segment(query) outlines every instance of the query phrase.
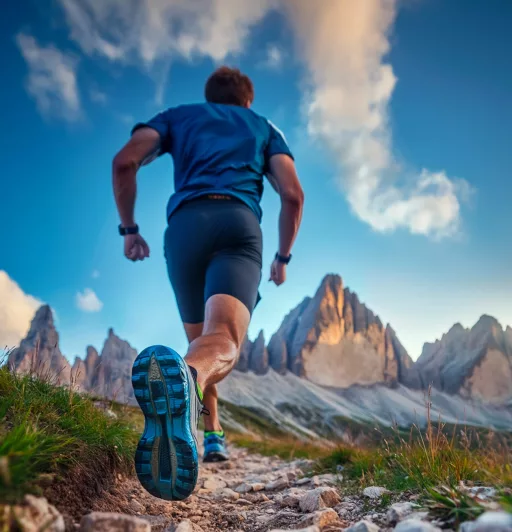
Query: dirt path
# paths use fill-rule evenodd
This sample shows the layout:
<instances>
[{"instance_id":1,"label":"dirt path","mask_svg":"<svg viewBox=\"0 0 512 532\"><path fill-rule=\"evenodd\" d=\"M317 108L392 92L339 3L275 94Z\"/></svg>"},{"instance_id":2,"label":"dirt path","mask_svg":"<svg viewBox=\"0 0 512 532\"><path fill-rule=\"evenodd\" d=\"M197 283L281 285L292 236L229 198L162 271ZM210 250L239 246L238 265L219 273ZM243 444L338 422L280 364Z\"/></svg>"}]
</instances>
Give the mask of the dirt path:
<instances>
[{"instance_id":1,"label":"dirt path","mask_svg":"<svg viewBox=\"0 0 512 532\"><path fill-rule=\"evenodd\" d=\"M150 496L135 479L119 477L115 485L91 510L102 512L120 512L145 519L150 522L152 531L174 530L182 522L179 532L194 531L245 531L260 532L278 529L298 529L317 524L320 530L329 531L343 530L347 525L331 507L339 506L341 500L336 489L337 479L334 475L322 475L311 480L303 478L310 465L307 461L284 462L279 459L250 454L240 449L233 449L230 462L214 464L201 464L198 484L194 494L184 502L165 502Z\"/></svg>"}]
</instances>

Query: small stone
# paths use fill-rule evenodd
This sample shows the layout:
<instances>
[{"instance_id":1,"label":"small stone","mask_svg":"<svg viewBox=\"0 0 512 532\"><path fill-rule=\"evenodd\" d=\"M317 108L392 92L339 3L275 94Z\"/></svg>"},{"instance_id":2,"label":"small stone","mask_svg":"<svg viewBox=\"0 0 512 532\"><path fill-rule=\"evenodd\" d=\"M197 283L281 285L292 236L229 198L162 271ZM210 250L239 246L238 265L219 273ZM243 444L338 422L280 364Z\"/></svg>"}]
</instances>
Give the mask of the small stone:
<instances>
[{"instance_id":1,"label":"small stone","mask_svg":"<svg viewBox=\"0 0 512 532\"><path fill-rule=\"evenodd\" d=\"M30 495L26 495L22 505L14 506L12 510L15 518L21 530L32 531L44 530L47 532L64 532L65 528L64 520L62 516L54 506L48 503L47 499L43 497L37 497Z\"/></svg>"},{"instance_id":2,"label":"small stone","mask_svg":"<svg viewBox=\"0 0 512 532\"><path fill-rule=\"evenodd\" d=\"M300 502L306 493L303 489L293 488L287 493L286 493L280 501L280 505L283 507L287 507L294 508L299 507Z\"/></svg>"},{"instance_id":3,"label":"small stone","mask_svg":"<svg viewBox=\"0 0 512 532\"><path fill-rule=\"evenodd\" d=\"M497 493L496 489L492 487L478 486L473 486L475 487L465 488L469 495L476 497L483 500L491 499L495 497Z\"/></svg>"},{"instance_id":4,"label":"small stone","mask_svg":"<svg viewBox=\"0 0 512 532\"><path fill-rule=\"evenodd\" d=\"M80 524L80 532L150 532L151 526L148 522L140 518L128 515L118 513L100 512L93 512L83 517Z\"/></svg>"},{"instance_id":5,"label":"small stone","mask_svg":"<svg viewBox=\"0 0 512 532\"><path fill-rule=\"evenodd\" d=\"M250 493L246 495L247 500L249 500L253 503L261 503L270 501L269 497L268 497L263 493L259 492L255 494Z\"/></svg>"},{"instance_id":6,"label":"small stone","mask_svg":"<svg viewBox=\"0 0 512 532\"><path fill-rule=\"evenodd\" d=\"M371 499L377 499L381 498L384 494L388 494L391 492L385 488L381 487L371 486L372 487L368 487L363 490L363 495Z\"/></svg>"},{"instance_id":7,"label":"small stone","mask_svg":"<svg viewBox=\"0 0 512 532\"><path fill-rule=\"evenodd\" d=\"M203 488L212 491L228 487L225 481L221 479L213 477L210 477L205 480L203 484Z\"/></svg>"},{"instance_id":8,"label":"small stone","mask_svg":"<svg viewBox=\"0 0 512 532\"><path fill-rule=\"evenodd\" d=\"M138 500L134 499L130 502L130 509L136 512L137 513L141 513L145 512L145 508Z\"/></svg>"},{"instance_id":9,"label":"small stone","mask_svg":"<svg viewBox=\"0 0 512 532\"><path fill-rule=\"evenodd\" d=\"M512 514L505 512L494 512L489 511L484 513L477 518L476 521L463 523L460 528L460 532L512 532Z\"/></svg>"},{"instance_id":10,"label":"small stone","mask_svg":"<svg viewBox=\"0 0 512 532\"><path fill-rule=\"evenodd\" d=\"M305 513L310 513L325 508L331 508L337 505L341 500L335 489L328 487L321 487L307 492L300 500L300 509Z\"/></svg>"},{"instance_id":11,"label":"small stone","mask_svg":"<svg viewBox=\"0 0 512 532\"><path fill-rule=\"evenodd\" d=\"M256 492L261 491L265 489L265 484L261 483L262 482L258 482L256 483L252 483L251 485L252 491Z\"/></svg>"},{"instance_id":12,"label":"small stone","mask_svg":"<svg viewBox=\"0 0 512 532\"><path fill-rule=\"evenodd\" d=\"M314 525L309 527L300 529L298 530L294 530L294 532L320 532L320 530L318 526ZM289 530L279 529L274 529L269 532L289 532Z\"/></svg>"},{"instance_id":13,"label":"small stone","mask_svg":"<svg viewBox=\"0 0 512 532\"><path fill-rule=\"evenodd\" d=\"M238 505L251 505L252 503L252 502L246 499L241 498L235 501L237 502L234 502Z\"/></svg>"},{"instance_id":14,"label":"small stone","mask_svg":"<svg viewBox=\"0 0 512 532\"><path fill-rule=\"evenodd\" d=\"M288 487L289 485L289 479L286 477L279 477L279 478L272 482L270 482L265 486L265 490L271 491L275 491L284 489Z\"/></svg>"},{"instance_id":15,"label":"small stone","mask_svg":"<svg viewBox=\"0 0 512 532\"><path fill-rule=\"evenodd\" d=\"M378 526L371 522L366 520L362 520L353 525L345 530L345 532L379 532L380 528Z\"/></svg>"},{"instance_id":16,"label":"small stone","mask_svg":"<svg viewBox=\"0 0 512 532\"><path fill-rule=\"evenodd\" d=\"M194 523L190 520L186 519L182 521L173 529L173 532L203 532L203 530L199 525Z\"/></svg>"},{"instance_id":17,"label":"small stone","mask_svg":"<svg viewBox=\"0 0 512 532\"><path fill-rule=\"evenodd\" d=\"M216 500L221 500L226 499L231 501L235 501L239 499L240 498L240 494L236 492L229 488L219 488L221 489L217 489L210 495Z\"/></svg>"},{"instance_id":18,"label":"small stone","mask_svg":"<svg viewBox=\"0 0 512 532\"><path fill-rule=\"evenodd\" d=\"M394 528L395 532L441 532L441 530L437 527L428 522L423 521L415 519L408 519L401 522Z\"/></svg>"},{"instance_id":19,"label":"small stone","mask_svg":"<svg viewBox=\"0 0 512 532\"><path fill-rule=\"evenodd\" d=\"M312 479L308 477L304 477L296 481L295 484L298 486L300 486L311 483L312 481Z\"/></svg>"},{"instance_id":20,"label":"small stone","mask_svg":"<svg viewBox=\"0 0 512 532\"><path fill-rule=\"evenodd\" d=\"M252 491L252 487L250 484L246 483L243 483L241 484L235 488L235 490L237 493L244 494L248 493Z\"/></svg>"},{"instance_id":21,"label":"small stone","mask_svg":"<svg viewBox=\"0 0 512 532\"><path fill-rule=\"evenodd\" d=\"M305 516L300 523L307 526L316 525L321 529L327 526L332 524L339 523L339 517L337 513L331 508L326 508Z\"/></svg>"},{"instance_id":22,"label":"small stone","mask_svg":"<svg viewBox=\"0 0 512 532\"><path fill-rule=\"evenodd\" d=\"M416 505L409 502L401 502L393 504L390 508L389 507L386 517L389 524L394 525L401 521L412 513Z\"/></svg>"},{"instance_id":23,"label":"small stone","mask_svg":"<svg viewBox=\"0 0 512 532\"><path fill-rule=\"evenodd\" d=\"M340 483L343 479L343 475L326 474L322 474L324 475L318 475L316 478L320 485L335 486Z\"/></svg>"}]
</instances>

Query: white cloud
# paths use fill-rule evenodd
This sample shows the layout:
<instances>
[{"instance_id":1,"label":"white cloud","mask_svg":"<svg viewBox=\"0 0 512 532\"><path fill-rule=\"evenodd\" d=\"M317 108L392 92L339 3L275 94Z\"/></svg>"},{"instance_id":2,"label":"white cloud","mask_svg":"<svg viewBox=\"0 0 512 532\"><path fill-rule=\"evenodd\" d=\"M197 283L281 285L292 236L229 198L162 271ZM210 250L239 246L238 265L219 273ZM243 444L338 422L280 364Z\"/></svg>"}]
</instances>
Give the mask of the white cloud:
<instances>
[{"instance_id":1,"label":"white cloud","mask_svg":"<svg viewBox=\"0 0 512 532\"><path fill-rule=\"evenodd\" d=\"M95 269L95 271L94 269L91 275L93 279L98 279L100 277L100 273L99 270Z\"/></svg>"},{"instance_id":2,"label":"white cloud","mask_svg":"<svg viewBox=\"0 0 512 532\"><path fill-rule=\"evenodd\" d=\"M177 55L189 58L196 56L208 56L217 61L224 60L227 55L241 52L250 27L261 19L276 2L276 0L260 0L256 3L237 0L155 0L149 1L131 0L58 0L64 11L72 37L87 55L98 55L112 61L124 61L142 60L149 67L157 60Z\"/></svg>"},{"instance_id":3,"label":"white cloud","mask_svg":"<svg viewBox=\"0 0 512 532\"><path fill-rule=\"evenodd\" d=\"M30 323L36 310L42 303L37 299L32 296L25 294L18 284L4 271L0 269L0 350L5 347L10 348L18 345L21 339L24 338L29 329Z\"/></svg>"},{"instance_id":4,"label":"white cloud","mask_svg":"<svg viewBox=\"0 0 512 532\"><path fill-rule=\"evenodd\" d=\"M16 36L17 43L24 58L29 68L29 73L27 83L27 90L35 99L40 112L46 116L56 115L69 121L75 121L81 117L81 105L76 75L77 60L73 57L65 54L53 46L41 47L32 36L21 33Z\"/></svg>"},{"instance_id":5,"label":"white cloud","mask_svg":"<svg viewBox=\"0 0 512 532\"><path fill-rule=\"evenodd\" d=\"M177 56L188 59L208 57L217 62L242 52L251 27L262 20L270 10L281 7L296 36L299 53L307 68L308 93L303 97L308 133L330 152L336 164L339 184L356 216L381 233L403 228L413 233L439 238L457 233L461 220L461 205L471 188L466 181L448 176L443 169L411 171L393 156L392 134L389 122L389 105L397 80L392 67L386 60L390 47L389 37L396 15L396 0L323 0L319 3L308 0L262 0L255 2L236 0L86 0L58 0L65 13L71 36L86 54L124 63L141 63L154 78L157 86L156 100L162 101L168 65ZM269 60L276 66L283 60L278 46L269 48Z\"/></svg>"},{"instance_id":6,"label":"white cloud","mask_svg":"<svg viewBox=\"0 0 512 532\"><path fill-rule=\"evenodd\" d=\"M92 101L96 103L102 104L102 105L107 103L108 99L107 95L103 92L97 89L92 88L89 92L89 96L91 100Z\"/></svg>"},{"instance_id":7,"label":"white cloud","mask_svg":"<svg viewBox=\"0 0 512 532\"><path fill-rule=\"evenodd\" d=\"M77 307L81 310L85 312L98 312L103 308L103 304L96 294L93 290L89 288L85 288L83 292L78 292L75 297Z\"/></svg>"},{"instance_id":8,"label":"white cloud","mask_svg":"<svg viewBox=\"0 0 512 532\"><path fill-rule=\"evenodd\" d=\"M264 66L271 69L276 69L282 66L284 58L284 53L283 49L278 46L274 44L268 47L267 50L266 58L263 65Z\"/></svg>"},{"instance_id":9,"label":"white cloud","mask_svg":"<svg viewBox=\"0 0 512 532\"><path fill-rule=\"evenodd\" d=\"M354 213L376 231L385 232L404 227L412 233L440 237L452 235L459 230L461 204L471 187L465 180L449 178L443 170L434 172L424 169L418 174L407 173L393 157L391 132L389 124L388 107L397 80L390 64L385 63L385 57L390 48L389 37L395 17L396 4L395 0L367 0L360 2L349 0L324 0L318 3L307 0L296 0L285 4L298 41L300 52L308 68L311 80L310 91L304 99L309 133L330 151L339 168L339 182Z\"/></svg>"}]
</instances>

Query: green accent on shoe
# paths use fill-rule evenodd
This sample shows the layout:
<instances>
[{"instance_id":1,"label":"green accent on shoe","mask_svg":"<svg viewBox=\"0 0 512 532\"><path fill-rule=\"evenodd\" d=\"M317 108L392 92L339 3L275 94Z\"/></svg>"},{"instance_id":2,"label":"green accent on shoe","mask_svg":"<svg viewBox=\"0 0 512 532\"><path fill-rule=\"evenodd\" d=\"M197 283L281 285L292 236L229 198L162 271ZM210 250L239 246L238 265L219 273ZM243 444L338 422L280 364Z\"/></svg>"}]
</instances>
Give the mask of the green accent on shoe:
<instances>
[{"instance_id":1,"label":"green accent on shoe","mask_svg":"<svg viewBox=\"0 0 512 532\"><path fill-rule=\"evenodd\" d=\"M215 435L222 438L223 436L224 438L224 432L223 430L221 431L205 431L204 433L204 437L207 437L211 435Z\"/></svg>"},{"instance_id":2,"label":"green accent on shoe","mask_svg":"<svg viewBox=\"0 0 512 532\"><path fill-rule=\"evenodd\" d=\"M198 396L201 402L203 401L203 393L198 383L196 383L196 388Z\"/></svg>"}]
</instances>

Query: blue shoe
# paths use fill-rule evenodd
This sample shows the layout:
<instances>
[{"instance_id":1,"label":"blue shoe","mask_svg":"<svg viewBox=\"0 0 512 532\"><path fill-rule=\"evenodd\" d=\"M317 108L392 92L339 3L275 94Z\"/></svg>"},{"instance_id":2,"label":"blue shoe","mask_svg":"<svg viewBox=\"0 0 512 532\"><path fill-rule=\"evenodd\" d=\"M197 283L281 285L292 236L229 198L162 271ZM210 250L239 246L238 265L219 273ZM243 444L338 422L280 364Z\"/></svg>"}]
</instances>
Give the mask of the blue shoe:
<instances>
[{"instance_id":1,"label":"blue shoe","mask_svg":"<svg viewBox=\"0 0 512 532\"><path fill-rule=\"evenodd\" d=\"M229 458L229 454L227 447L224 433L219 434L218 432L205 432L204 445L204 453L203 462L212 462L227 461Z\"/></svg>"},{"instance_id":2,"label":"blue shoe","mask_svg":"<svg viewBox=\"0 0 512 532\"><path fill-rule=\"evenodd\" d=\"M140 353L133 364L132 381L135 396L145 417L145 426L135 454L135 469L142 486L152 495L167 500L184 500L194 491L198 476L197 425L203 406L198 397L194 379L186 362L174 351L164 346L156 345L147 348Z\"/></svg>"}]
</instances>

